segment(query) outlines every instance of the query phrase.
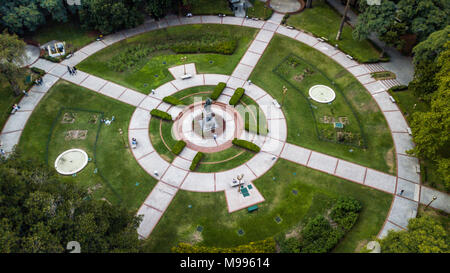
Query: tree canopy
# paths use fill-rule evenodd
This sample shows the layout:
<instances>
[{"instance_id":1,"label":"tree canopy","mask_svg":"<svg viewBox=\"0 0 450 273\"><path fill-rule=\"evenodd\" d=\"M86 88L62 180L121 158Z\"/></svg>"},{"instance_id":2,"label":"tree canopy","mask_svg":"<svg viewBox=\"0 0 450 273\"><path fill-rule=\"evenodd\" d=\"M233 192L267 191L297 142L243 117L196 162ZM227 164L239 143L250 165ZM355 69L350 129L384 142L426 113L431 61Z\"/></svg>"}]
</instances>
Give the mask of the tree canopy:
<instances>
[{"instance_id":1,"label":"tree canopy","mask_svg":"<svg viewBox=\"0 0 450 273\"><path fill-rule=\"evenodd\" d=\"M366 39L373 32L379 35L382 35L386 33L395 20L396 8L394 3L390 1L386 0L382 0L380 5L369 5L364 1L360 2L362 13L358 17L357 22L354 29L352 34L355 39L362 40Z\"/></svg>"},{"instance_id":2,"label":"tree canopy","mask_svg":"<svg viewBox=\"0 0 450 273\"><path fill-rule=\"evenodd\" d=\"M416 112L412 114L411 127L413 134L413 139L416 145L412 152L419 157L429 159L438 163L438 171L443 175L446 188L450 190L450 150L447 148L450 147L450 82L450 41L445 44L445 50L441 52L435 65L439 68L434 78L435 84L438 89L431 94L430 112Z\"/></svg>"},{"instance_id":3,"label":"tree canopy","mask_svg":"<svg viewBox=\"0 0 450 273\"><path fill-rule=\"evenodd\" d=\"M24 55L25 49L25 43L16 36L18 35L9 35L5 30L3 34L0 34L0 75L4 76L10 84L16 95L20 94L20 78L23 76L19 64L22 63L22 59Z\"/></svg>"},{"instance_id":4,"label":"tree canopy","mask_svg":"<svg viewBox=\"0 0 450 273\"><path fill-rule=\"evenodd\" d=\"M3 1L0 7L0 23L10 30L12 32L22 34L26 31L34 31L46 22L46 16L50 16L53 20L61 22L67 22L67 9L64 1L58 0L9 0L7 1Z\"/></svg>"},{"instance_id":5,"label":"tree canopy","mask_svg":"<svg viewBox=\"0 0 450 273\"><path fill-rule=\"evenodd\" d=\"M0 217L0 252L19 252L46 253L65 252L67 243L71 241L80 242L81 252L133 252L139 250L140 244L136 230L140 220L133 213L124 208L112 205L104 201L91 199L85 190L72 182L60 181L54 170L47 166L30 159L26 159L16 153L7 160L0 163Z\"/></svg>"},{"instance_id":6,"label":"tree canopy","mask_svg":"<svg viewBox=\"0 0 450 273\"><path fill-rule=\"evenodd\" d=\"M442 225L438 223L431 218L427 217L422 217L418 218L414 218L409 221L408 230L402 231L390 231L386 237L380 240L381 250L384 253L447 253L450 251L449 246L449 239L448 232L444 229Z\"/></svg>"}]
</instances>

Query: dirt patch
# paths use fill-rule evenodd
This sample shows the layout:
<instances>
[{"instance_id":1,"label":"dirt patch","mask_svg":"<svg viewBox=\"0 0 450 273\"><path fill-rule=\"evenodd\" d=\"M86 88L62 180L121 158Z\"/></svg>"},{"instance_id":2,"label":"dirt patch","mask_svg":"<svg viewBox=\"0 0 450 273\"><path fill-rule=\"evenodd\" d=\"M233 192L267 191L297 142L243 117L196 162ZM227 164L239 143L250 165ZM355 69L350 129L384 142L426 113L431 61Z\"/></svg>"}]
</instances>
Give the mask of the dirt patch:
<instances>
[{"instance_id":1,"label":"dirt patch","mask_svg":"<svg viewBox=\"0 0 450 273\"><path fill-rule=\"evenodd\" d=\"M65 124L66 123L74 123L76 119L77 113L67 112L65 113L64 113L61 123Z\"/></svg>"},{"instance_id":2,"label":"dirt patch","mask_svg":"<svg viewBox=\"0 0 450 273\"><path fill-rule=\"evenodd\" d=\"M355 253L359 253L364 249L368 242L368 240L361 240L363 241L359 241L355 249Z\"/></svg>"},{"instance_id":3,"label":"dirt patch","mask_svg":"<svg viewBox=\"0 0 450 273\"><path fill-rule=\"evenodd\" d=\"M97 184L93 186L92 186L87 189L88 193L91 194L97 190L103 187L102 186L101 184Z\"/></svg>"},{"instance_id":4,"label":"dirt patch","mask_svg":"<svg viewBox=\"0 0 450 273\"><path fill-rule=\"evenodd\" d=\"M89 120L89 123L94 124L96 124L98 120L98 115L92 115Z\"/></svg>"},{"instance_id":5,"label":"dirt patch","mask_svg":"<svg viewBox=\"0 0 450 273\"><path fill-rule=\"evenodd\" d=\"M68 130L65 135L65 139L66 141L75 140L82 140L86 139L88 131L89 130Z\"/></svg>"},{"instance_id":6,"label":"dirt patch","mask_svg":"<svg viewBox=\"0 0 450 273\"><path fill-rule=\"evenodd\" d=\"M394 171L395 164L394 151L394 147L393 147L386 153L385 158L386 164L388 165L389 169L389 173L393 173Z\"/></svg>"},{"instance_id":7,"label":"dirt patch","mask_svg":"<svg viewBox=\"0 0 450 273\"><path fill-rule=\"evenodd\" d=\"M293 238L299 238L300 235L302 230L302 225L299 225L287 233L286 232L285 237L286 239Z\"/></svg>"},{"instance_id":8,"label":"dirt patch","mask_svg":"<svg viewBox=\"0 0 450 273\"><path fill-rule=\"evenodd\" d=\"M194 231L194 234L193 232L190 239L190 243L195 244L203 241L203 237L201 232L197 231Z\"/></svg>"}]
</instances>

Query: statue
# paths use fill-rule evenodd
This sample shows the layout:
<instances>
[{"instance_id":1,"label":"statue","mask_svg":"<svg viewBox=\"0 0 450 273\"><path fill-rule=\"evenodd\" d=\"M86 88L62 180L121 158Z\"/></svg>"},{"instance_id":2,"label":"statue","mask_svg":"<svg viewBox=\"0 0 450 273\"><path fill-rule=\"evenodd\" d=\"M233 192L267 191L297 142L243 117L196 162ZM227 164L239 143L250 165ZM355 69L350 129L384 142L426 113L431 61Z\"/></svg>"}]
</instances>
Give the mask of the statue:
<instances>
[{"instance_id":1,"label":"statue","mask_svg":"<svg viewBox=\"0 0 450 273\"><path fill-rule=\"evenodd\" d=\"M200 125L202 129L203 133L204 132L214 131L217 126L217 123L215 119L215 114L211 111L212 100L208 97L204 105L203 114L203 120L200 121Z\"/></svg>"}]
</instances>

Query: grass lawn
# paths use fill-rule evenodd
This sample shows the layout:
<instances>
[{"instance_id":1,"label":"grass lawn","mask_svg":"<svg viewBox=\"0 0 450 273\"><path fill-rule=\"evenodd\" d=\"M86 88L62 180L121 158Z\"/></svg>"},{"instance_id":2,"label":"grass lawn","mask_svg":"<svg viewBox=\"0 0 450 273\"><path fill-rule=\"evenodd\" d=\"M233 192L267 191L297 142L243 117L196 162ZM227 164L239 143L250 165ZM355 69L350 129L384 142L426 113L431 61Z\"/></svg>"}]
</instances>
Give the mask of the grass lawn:
<instances>
[{"instance_id":1,"label":"grass lawn","mask_svg":"<svg viewBox=\"0 0 450 273\"><path fill-rule=\"evenodd\" d=\"M185 63L190 63L195 62L198 73L208 73L231 74L253 39L256 33L255 29L236 26L218 25L209 25L195 25L170 27L145 33L119 42L104 49L96 53L85 60L78 65L79 69L136 90L146 94L150 93L151 89L155 88L174 79L167 69L170 67L182 64L181 57L187 56ZM139 45L151 44L155 46L159 43L164 43L168 38L175 39L180 41L199 34L198 33L215 35L218 33L225 36L235 37L238 42L236 50L232 55L210 54L176 54L170 51L158 51L149 55L147 58L142 58L134 68L119 72L113 71L108 65L109 60L124 50Z\"/></svg>"},{"instance_id":2,"label":"grass lawn","mask_svg":"<svg viewBox=\"0 0 450 273\"><path fill-rule=\"evenodd\" d=\"M411 117L414 112L425 112L429 111L430 107L428 103L424 101L419 99L412 91L406 90L397 92L389 91L389 92L394 98L401 111L402 111L408 122L411 122ZM438 169L437 163L433 162L433 161L421 159L420 161L421 165L421 181L424 185L432 187L445 192L448 192L444 185L442 175L437 171Z\"/></svg>"},{"instance_id":3,"label":"grass lawn","mask_svg":"<svg viewBox=\"0 0 450 273\"><path fill-rule=\"evenodd\" d=\"M165 160L169 162L169 163L173 161L176 156L171 150L173 146L177 141L172 136L171 130L173 123L172 121L167 121L157 118L151 118L149 128L150 139L153 146L160 156Z\"/></svg>"},{"instance_id":4,"label":"grass lawn","mask_svg":"<svg viewBox=\"0 0 450 273\"><path fill-rule=\"evenodd\" d=\"M286 117L288 132L287 141L317 151L334 156L388 173L395 174L395 160L393 140L386 121L376 103L364 88L349 72L332 60L318 51L289 38L278 35L275 35L250 77L251 81L265 90L281 103L282 99L282 88L285 84L288 89L283 110ZM302 95L299 90L272 72L290 53L299 56L313 66L334 83L336 88L340 89L345 96L349 104L355 111L355 115L361 123L362 130L366 137L366 149L342 144L320 141L314 124L315 120L312 112L317 110L310 107L310 101ZM305 88L301 92L308 92ZM337 92L337 96L341 95Z\"/></svg>"},{"instance_id":5,"label":"grass lawn","mask_svg":"<svg viewBox=\"0 0 450 273\"><path fill-rule=\"evenodd\" d=\"M259 0L252 0L250 1L253 6L254 7L249 7L247 10L247 16L250 18L261 18L265 20L269 19L272 15L273 14L273 10L264 3Z\"/></svg>"},{"instance_id":6,"label":"grass lawn","mask_svg":"<svg viewBox=\"0 0 450 273\"><path fill-rule=\"evenodd\" d=\"M68 176L61 176L61 179L72 181L92 190L94 198L105 198L112 203L124 205L131 210L137 210L151 190L156 181L141 168L133 156L129 148L124 148L124 139L127 143L127 128L134 109L133 107L64 81L60 81L52 87L34 111L24 130L18 147L28 155L45 161L47 142L50 136L49 149L49 159L48 164L52 166L57 155L65 149L80 147L86 151L89 157L93 159L76 177ZM79 109L102 112L104 117L110 119L115 115L115 121L108 126L101 123L96 148L94 146L99 121L95 124L88 122L94 114ZM88 130L86 140L65 140L65 133L69 130ZM60 123L65 112L76 113L76 118L73 124ZM124 133L123 140L119 133L119 127ZM62 110L62 115L58 115L62 108L72 108L68 110ZM54 130L52 131L52 124L56 120Z\"/></svg>"},{"instance_id":7,"label":"grass lawn","mask_svg":"<svg viewBox=\"0 0 450 273\"><path fill-rule=\"evenodd\" d=\"M34 32L33 36L26 38L35 41L42 45L53 40L61 41L65 41L68 46L75 51L79 49L93 41L97 38L98 34L94 31L87 31L82 29L79 22L74 22L70 21L66 23L54 22L50 22L45 25Z\"/></svg>"},{"instance_id":8,"label":"grass lawn","mask_svg":"<svg viewBox=\"0 0 450 273\"><path fill-rule=\"evenodd\" d=\"M332 45L338 44L339 49L347 53L360 62L379 61L380 53L368 40L358 41L353 39L352 34L352 29L349 25L345 25L340 40L336 41L336 37L342 17L342 16L333 9L323 0L315 0L313 3L313 8L303 10L301 13L292 15L287 19L287 24L306 31L310 32L318 37L326 37Z\"/></svg>"},{"instance_id":9,"label":"grass lawn","mask_svg":"<svg viewBox=\"0 0 450 273\"><path fill-rule=\"evenodd\" d=\"M339 252L354 252L358 245L370 238L377 235L383 224L392 200L391 195L353 183L280 159L271 170L258 179L254 183L266 201L258 205L258 211L250 214L245 209L230 214L228 212L224 193L200 193L184 191L179 191L147 241L146 245L149 252L170 252L170 248L181 242L198 243L206 246L227 247L240 245L285 233L301 225L307 218L323 212L325 206L340 196L351 196L361 201L363 208L357 222L353 228L343 239L334 251ZM244 229L245 234L241 236L236 232L240 229ZM274 219L278 216L283 220L278 224ZM202 232L196 231L198 225L204 227ZM298 191L297 196L292 193L293 189Z\"/></svg>"},{"instance_id":10,"label":"grass lawn","mask_svg":"<svg viewBox=\"0 0 450 273\"><path fill-rule=\"evenodd\" d=\"M207 0L194 0L192 1L191 12L193 15L217 15L219 14L234 15L234 14L230 8L228 2L228 0L213 0L215 1Z\"/></svg>"}]
</instances>

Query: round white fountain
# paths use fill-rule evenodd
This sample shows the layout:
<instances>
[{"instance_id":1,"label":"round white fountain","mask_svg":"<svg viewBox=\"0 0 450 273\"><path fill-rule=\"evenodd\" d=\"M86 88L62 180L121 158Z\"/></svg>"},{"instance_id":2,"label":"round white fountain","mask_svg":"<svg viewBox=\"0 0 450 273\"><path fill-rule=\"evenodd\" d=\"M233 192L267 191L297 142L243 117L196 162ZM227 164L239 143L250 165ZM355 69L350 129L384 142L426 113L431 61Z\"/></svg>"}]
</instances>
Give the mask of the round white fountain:
<instances>
[{"instance_id":1,"label":"round white fountain","mask_svg":"<svg viewBox=\"0 0 450 273\"><path fill-rule=\"evenodd\" d=\"M335 99L336 95L334 91L334 90L327 86L323 85L314 85L316 86L312 86L309 90L309 96L315 101L321 103L329 103L333 101Z\"/></svg>"},{"instance_id":2,"label":"round white fountain","mask_svg":"<svg viewBox=\"0 0 450 273\"><path fill-rule=\"evenodd\" d=\"M87 165L88 161L88 156L86 152L80 149L69 149L60 154L55 161L55 168L57 172L63 175L71 175L76 173L80 171Z\"/></svg>"}]
</instances>

